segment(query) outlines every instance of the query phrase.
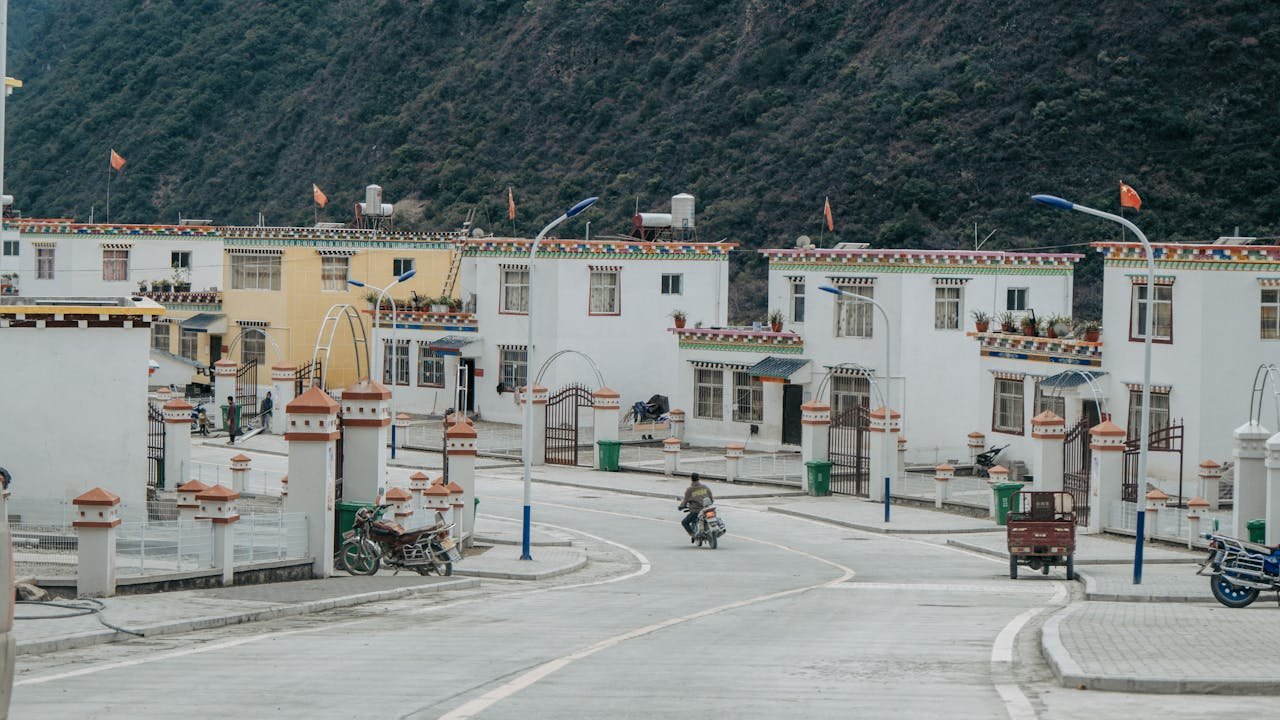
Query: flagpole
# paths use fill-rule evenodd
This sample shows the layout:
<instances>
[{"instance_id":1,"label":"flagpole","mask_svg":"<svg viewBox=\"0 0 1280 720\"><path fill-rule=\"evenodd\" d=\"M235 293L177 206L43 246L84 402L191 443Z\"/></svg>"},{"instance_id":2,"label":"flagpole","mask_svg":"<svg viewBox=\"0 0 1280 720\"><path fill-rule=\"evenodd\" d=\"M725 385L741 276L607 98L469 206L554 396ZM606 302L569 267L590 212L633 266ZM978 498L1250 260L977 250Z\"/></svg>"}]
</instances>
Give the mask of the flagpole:
<instances>
[{"instance_id":1,"label":"flagpole","mask_svg":"<svg viewBox=\"0 0 1280 720\"><path fill-rule=\"evenodd\" d=\"M108 173L107 192L106 205L105 222L110 223L110 193L113 168L108 167Z\"/></svg>"}]
</instances>

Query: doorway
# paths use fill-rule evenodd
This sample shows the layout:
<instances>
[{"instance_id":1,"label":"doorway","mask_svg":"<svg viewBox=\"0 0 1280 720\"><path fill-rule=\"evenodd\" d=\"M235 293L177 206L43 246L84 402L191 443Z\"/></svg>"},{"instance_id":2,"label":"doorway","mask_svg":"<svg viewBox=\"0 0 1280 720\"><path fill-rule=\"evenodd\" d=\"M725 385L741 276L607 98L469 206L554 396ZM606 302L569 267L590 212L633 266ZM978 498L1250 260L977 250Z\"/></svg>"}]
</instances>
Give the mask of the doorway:
<instances>
[{"instance_id":1,"label":"doorway","mask_svg":"<svg viewBox=\"0 0 1280 720\"><path fill-rule=\"evenodd\" d=\"M801 409L803 389L801 385L793 384L784 384L783 389L783 400L781 442L785 445L800 445L802 441Z\"/></svg>"},{"instance_id":2,"label":"doorway","mask_svg":"<svg viewBox=\"0 0 1280 720\"><path fill-rule=\"evenodd\" d=\"M459 374L458 381L463 391L462 409L469 413L475 413L475 358L459 358Z\"/></svg>"},{"instance_id":3,"label":"doorway","mask_svg":"<svg viewBox=\"0 0 1280 720\"><path fill-rule=\"evenodd\" d=\"M212 368L218 361L222 359L222 335L209 334L209 366Z\"/></svg>"}]
</instances>

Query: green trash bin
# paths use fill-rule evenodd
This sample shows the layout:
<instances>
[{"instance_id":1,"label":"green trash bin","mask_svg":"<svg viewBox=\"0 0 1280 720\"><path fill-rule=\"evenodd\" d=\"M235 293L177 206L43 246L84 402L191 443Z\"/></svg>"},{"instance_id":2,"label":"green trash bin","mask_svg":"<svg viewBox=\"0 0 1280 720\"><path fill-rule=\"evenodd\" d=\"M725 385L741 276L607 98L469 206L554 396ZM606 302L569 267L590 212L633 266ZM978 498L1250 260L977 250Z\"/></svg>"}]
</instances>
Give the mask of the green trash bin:
<instances>
[{"instance_id":1,"label":"green trash bin","mask_svg":"<svg viewBox=\"0 0 1280 720\"><path fill-rule=\"evenodd\" d=\"M368 508L373 509L377 507L374 503L369 503L346 501L337 501L335 505L337 516L335 528L339 544L343 535L353 527L356 513L361 508ZM375 511L375 518L381 518L383 512Z\"/></svg>"},{"instance_id":2,"label":"green trash bin","mask_svg":"<svg viewBox=\"0 0 1280 720\"><path fill-rule=\"evenodd\" d=\"M993 491L995 495L996 505L996 519L998 524L1003 525L1007 525L1007 517L1014 501L1012 499L1017 492L1024 488L1024 484L1020 482L1007 482L1005 483L998 483L993 486Z\"/></svg>"},{"instance_id":3,"label":"green trash bin","mask_svg":"<svg viewBox=\"0 0 1280 720\"><path fill-rule=\"evenodd\" d=\"M220 407L221 427L225 429L229 428L228 419L228 406L224 404L219 406ZM242 415L242 409L238 404L236 407L236 427L244 430L240 422Z\"/></svg>"},{"instance_id":4,"label":"green trash bin","mask_svg":"<svg viewBox=\"0 0 1280 720\"><path fill-rule=\"evenodd\" d=\"M1265 544L1265 537L1266 523L1265 519L1253 519L1246 523L1250 542L1260 544Z\"/></svg>"},{"instance_id":5,"label":"green trash bin","mask_svg":"<svg viewBox=\"0 0 1280 720\"><path fill-rule=\"evenodd\" d=\"M807 484L806 491L809 495L818 496L830 495L830 478L832 463L827 461L809 461L805 463L807 470Z\"/></svg>"},{"instance_id":6,"label":"green trash bin","mask_svg":"<svg viewBox=\"0 0 1280 720\"><path fill-rule=\"evenodd\" d=\"M600 453L600 469L605 471L616 472L620 470L620 441L601 440L597 442Z\"/></svg>"}]
</instances>

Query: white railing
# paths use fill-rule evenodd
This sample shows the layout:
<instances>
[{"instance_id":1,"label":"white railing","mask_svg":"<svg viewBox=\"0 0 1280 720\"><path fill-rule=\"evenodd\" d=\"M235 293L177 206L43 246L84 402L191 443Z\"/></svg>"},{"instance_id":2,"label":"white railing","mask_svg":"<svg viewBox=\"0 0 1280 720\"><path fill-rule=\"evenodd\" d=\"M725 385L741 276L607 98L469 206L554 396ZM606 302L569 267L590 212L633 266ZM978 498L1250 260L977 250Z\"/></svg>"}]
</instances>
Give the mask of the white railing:
<instances>
[{"instance_id":1,"label":"white railing","mask_svg":"<svg viewBox=\"0 0 1280 720\"><path fill-rule=\"evenodd\" d=\"M183 464L183 482L193 479L198 480L207 485L219 485L227 487L234 487L232 470L230 466L205 461L189 460ZM275 471L269 471L258 468L250 468L244 472L244 487L240 489L242 493L277 497L281 495L281 480L286 473Z\"/></svg>"},{"instance_id":2,"label":"white railing","mask_svg":"<svg viewBox=\"0 0 1280 720\"><path fill-rule=\"evenodd\" d=\"M116 530L116 575L123 577L182 572L213 568L213 532L211 523L191 520L145 522L122 522Z\"/></svg>"},{"instance_id":3,"label":"white railing","mask_svg":"<svg viewBox=\"0 0 1280 720\"><path fill-rule=\"evenodd\" d=\"M738 476L740 480L803 486L806 472L806 468L798 456L752 455L742 457L739 463Z\"/></svg>"},{"instance_id":4,"label":"white railing","mask_svg":"<svg viewBox=\"0 0 1280 720\"><path fill-rule=\"evenodd\" d=\"M950 446L938 445L928 446L915 444L909 441L905 451L905 464L912 467L921 466L935 467L945 462L954 465L969 465L971 461L968 447L956 445Z\"/></svg>"},{"instance_id":5,"label":"white railing","mask_svg":"<svg viewBox=\"0 0 1280 720\"><path fill-rule=\"evenodd\" d=\"M235 526L234 565L242 565L269 561L308 558L307 513L283 513L256 513L242 516Z\"/></svg>"},{"instance_id":6,"label":"white railing","mask_svg":"<svg viewBox=\"0 0 1280 720\"><path fill-rule=\"evenodd\" d=\"M491 427L487 426L477 433L477 452L481 454L511 456L519 457L522 451L523 443L522 429L518 426ZM439 452L443 449L444 430L439 422L430 422L423 424L410 425L398 430L397 434L404 433L403 446L408 449L424 450ZM582 439L590 436L590 428L584 427L580 429L580 442L587 442Z\"/></svg>"},{"instance_id":7,"label":"white railing","mask_svg":"<svg viewBox=\"0 0 1280 720\"><path fill-rule=\"evenodd\" d=\"M1154 534L1162 538L1183 539L1187 537L1189 522L1186 508L1164 507L1155 513L1155 523ZM1136 532L1137 518L1137 503L1121 501L1112 505L1108 514L1108 528ZM1230 511L1223 512L1203 512L1199 524L1199 532L1217 532L1232 533L1232 520ZM1147 514L1147 521L1150 521L1151 514Z\"/></svg>"},{"instance_id":8,"label":"white railing","mask_svg":"<svg viewBox=\"0 0 1280 720\"><path fill-rule=\"evenodd\" d=\"M895 495L920 499L935 499L938 484L933 477L915 473L908 473L893 479L891 486L891 494Z\"/></svg>"},{"instance_id":9,"label":"white railing","mask_svg":"<svg viewBox=\"0 0 1280 720\"><path fill-rule=\"evenodd\" d=\"M958 476L948 481L948 487L949 501L980 507L986 507L990 505L992 491L986 477Z\"/></svg>"}]
</instances>

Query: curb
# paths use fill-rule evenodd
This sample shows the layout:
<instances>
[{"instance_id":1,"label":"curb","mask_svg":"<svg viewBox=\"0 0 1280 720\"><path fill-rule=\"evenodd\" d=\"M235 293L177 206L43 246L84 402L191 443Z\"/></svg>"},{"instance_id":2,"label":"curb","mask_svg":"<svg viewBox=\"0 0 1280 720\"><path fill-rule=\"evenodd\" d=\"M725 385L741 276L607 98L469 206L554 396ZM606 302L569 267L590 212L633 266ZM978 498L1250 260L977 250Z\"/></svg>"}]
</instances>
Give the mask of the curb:
<instances>
[{"instance_id":1,"label":"curb","mask_svg":"<svg viewBox=\"0 0 1280 720\"><path fill-rule=\"evenodd\" d=\"M474 578L524 580L528 581L545 579L567 574L580 569L587 564L587 557L583 553L571 563L560 567L550 568L543 572L533 573L460 569L455 566L454 575L461 575Z\"/></svg>"},{"instance_id":2,"label":"curb","mask_svg":"<svg viewBox=\"0 0 1280 720\"><path fill-rule=\"evenodd\" d=\"M1098 581L1089 571L1081 571L1077 565L1076 575L1084 584L1084 590L1085 600L1094 601L1140 603L1149 602L1192 603L1213 601L1212 596L1207 593L1195 596L1189 595L1138 595L1132 594L1100 592L1098 588Z\"/></svg>"},{"instance_id":3,"label":"curb","mask_svg":"<svg viewBox=\"0 0 1280 720\"><path fill-rule=\"evenodd\" d=\"M769 506L767 511L785 515L878 534L908 534L912 535L935 534L980 533L993 532L993 529L931 529L887 528L844 521L818 515Z\"/></svg>"},{"instance_id":4,"label":"curb","mask_svg":"<svg viewBox=\"0 0 1280 720\"><path fill-rule=\"evenodd\" d=\"M349 595L220 616L209 616L162 623L129 629L146 637L175 634L321 612L329 610L394 599L431 592L474 588L481 584L476 579L466 578L413 586ZM16 644L16 655L38 654L79 648L131 639L134 635L105 628L99 631Z\"/></svg>"},{"instance_id":5,"label":"curb","mask_svg":"<svg viewBox=\"0 0 1280 720\"><path fill-rule=\"evenodd\" d=\"M1004 559L1009 558L1006 550L997 550L967 543L961 540L948 540L947 544L962 548L974 552ZM1077 575L1081 575L1078 569L1082 566L1110 566L1131 564L1132 560L1084 560L1077 558L1074 564L1077 571ZM1159 564L1163 565L1184 564L1192 564L1190 561L1170 558L1164 559L1149 559L1144 559L1144 564ZM1090 597L1087 599L1111 599ZM1204 600L1204 597L1200 597L1195 600ZM1089 592L1088 586L1085 592Z\"/></svg>"},{"instance_id":6,"label":"curb","mask_svg":"<svg viewBox=\"0 0 1280 720\"><path fill-rule=\"evenodd\" d=\"M560 480L533 479L533 482L543 484L603 492L609 492L642 497L675 500L676 496L671 493L662 493L639 490L588 485ZM718 499L718 501L729 502L737 500L805 496L804 492L781 492L777 493L763 493L759 494L726 496Z\"/></svg>"},{"instance_id":7,"label":"curb","mask_svg":"<svg viewBox=\"0 0 1280 720\"><path fill-rule=\"evenodd\" d=\"M471 539L476 543L485 544L492 546L496 545L513 546L522 544L522 540L476 535ZM538 541L530 540L530 547L570 547L574 544L572 540L544 540Z\"/></svg>"}]
</instances>

